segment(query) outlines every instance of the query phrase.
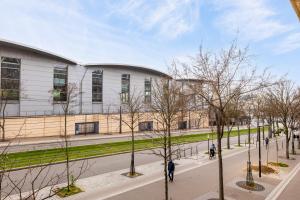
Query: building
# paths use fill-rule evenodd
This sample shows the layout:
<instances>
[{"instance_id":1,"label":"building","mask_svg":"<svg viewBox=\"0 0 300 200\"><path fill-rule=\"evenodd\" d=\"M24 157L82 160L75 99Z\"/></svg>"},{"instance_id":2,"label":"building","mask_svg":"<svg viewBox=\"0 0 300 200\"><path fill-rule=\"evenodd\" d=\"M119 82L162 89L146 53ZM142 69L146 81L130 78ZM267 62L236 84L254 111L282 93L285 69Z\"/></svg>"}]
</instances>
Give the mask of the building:
<instances>
[{"instance_id":1,"label":"building","mask_svg":"<svg viewBox=\"0 0 300 200\"><path fill-rule=\"evenodd\" d=\"M68 117L68 134L105 133L111 133L124 132L128 131L118 120L120 113L126 117L126 113L122 113L122 107L128 100L130 92L134 91L144 96L144 103L151 103L151 90L153 82L163 77L171 78L165 73L145 67L122 64L107 64L103 63L89 64L80 64L70 59L39 49L25 45L4 40L0 40L1 74L1 90L5 97L5 101L6 133L6 137L35 137L61 135L63 132L62 122L63 106L68 94L68 88L74 87L74 93L70 107L70 114ZM151 129L151 117L145 117L146 123L146 130ZM2 107L5 102L2 100Z\"/></svg>"}]
</instances>

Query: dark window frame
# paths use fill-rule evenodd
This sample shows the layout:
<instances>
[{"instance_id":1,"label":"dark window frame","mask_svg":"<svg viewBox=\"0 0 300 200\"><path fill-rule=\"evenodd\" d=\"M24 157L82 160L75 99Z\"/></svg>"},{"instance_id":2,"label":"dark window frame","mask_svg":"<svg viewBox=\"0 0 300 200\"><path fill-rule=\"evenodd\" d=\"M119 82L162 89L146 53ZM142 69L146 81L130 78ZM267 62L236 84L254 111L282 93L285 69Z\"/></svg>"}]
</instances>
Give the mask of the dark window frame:
<instances>
[{"instance_id":1,"label":"dark window frame","mask_svg":"<svg viewBox=\"0 0 300 200\"><path fill-rule=\"evenodd\" d=\"M55 94L53 96L53 101L56 102L63 102L67 101L68 82L68 66L66 67L54 67L53 72L53 89ZM59 82L63 80L65 81L62 83Z\"/></svg>"},{"instance_id":2,"label":"dark window frame","mask_svg":"<svg viewBox=\"0 0 300 200\"><path fill-rule=\"evenodd\" d=\"M21 68L21 59L19 58L5 57L1 57L1 97L7 99L5 100L18 101L20 100L20 96Z\"/></svg>"},{"instance_id":3,"label":"dark window frame","mask_svg":"<svg viewBox=\"0 0 300 200\"><path fill-rule=\"evenodd\" d=\"M152 78L146 78L144 82L144 101L146 104L150 104L152 100L152 96L151 98L152 92Z\"/></svg>"},{"instance_id":4,"label":"dark window frame","mask_svg":"<svg viewBox=\"0 0 300 200\"><path fill-rule=\"evenodd\" d=\"M97 70L92 72L92 102L102 103L103 101L103 70Z\"/></svg>"},{"instance_id":5,"label":"dark window frame","mask_svg":"<svg viewBox=\"0 0 300 200\"><path fill-rule=\"evenodd\" d=\"M122 74L121 77L121 90L120 97L121 103L127 103L129 102L130 90L130 74Z\"/></svg>"}]
</instances>

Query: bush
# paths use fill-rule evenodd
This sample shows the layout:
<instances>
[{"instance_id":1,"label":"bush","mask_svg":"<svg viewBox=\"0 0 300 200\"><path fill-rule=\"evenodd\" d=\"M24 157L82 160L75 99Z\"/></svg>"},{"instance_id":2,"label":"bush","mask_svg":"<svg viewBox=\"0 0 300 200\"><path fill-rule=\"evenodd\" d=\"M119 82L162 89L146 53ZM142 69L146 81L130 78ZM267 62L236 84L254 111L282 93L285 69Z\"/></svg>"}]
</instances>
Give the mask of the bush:
<instances>
[{"instance_id":1,"label":"bush","mask_svg":"<svg viewBox=\"0 0 300 200\"><path fill-rule=\"evenodd\" d=\"M262 173L265 174L278 173L276 170L270 167L263 165L262 164L261 169ZM254 166L253 164L252 169L255 171L259 171L259 166Z\"/></svg>"},{"instance_id":2,"label":"bush","mask_svg":"<svg viewBox=\"0 0 300 200\"><path fill-rule=\"evenodd\" d=\"M288 167L289 165L285 163L279 162L280 163L273 162L269 162L270 165L275 166L284 167Z\"/></svg>"},{"instance_id":3,"label":"bush","mask_svg":"<svg viewBox=\"0 0 300 200\"><path fill-rule=\"evenodd\" d=\"M68 187L65 187L57 189L55 192L58 196L62 198L77 194L78 193L83 192L83 190L82 190L78 187L73 184L74 185L70 185L70 189L68 192Z\"/></svg>"}]
</instances>

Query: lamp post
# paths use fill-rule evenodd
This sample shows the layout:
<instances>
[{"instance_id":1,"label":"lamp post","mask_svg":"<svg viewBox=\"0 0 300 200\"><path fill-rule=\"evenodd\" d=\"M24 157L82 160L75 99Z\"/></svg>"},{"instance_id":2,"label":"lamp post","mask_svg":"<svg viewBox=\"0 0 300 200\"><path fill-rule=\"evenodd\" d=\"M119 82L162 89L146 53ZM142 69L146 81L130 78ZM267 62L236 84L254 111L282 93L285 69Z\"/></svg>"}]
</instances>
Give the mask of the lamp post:
<instances>
[{"instance_id":1,"label":"lamp post","mask_svg":"<svg viewBox=\"0 0 300 200\"><path fill-rule=\"evenodd\" d=\"M260 130L261 126L258 126L258 136L259 150L259 177L261 177L261 143Z\"/></svg>"},{"instance_id":2,"label":"lamp post","mask_svg":"<svg viewBox=\"0 0 300 200\"><path fill-rule=\"evenodd\" d=\"M207 135L208 147L208 156L209 154L209 143L210 137L208 133Z\"/></svg>"}]
</instances>

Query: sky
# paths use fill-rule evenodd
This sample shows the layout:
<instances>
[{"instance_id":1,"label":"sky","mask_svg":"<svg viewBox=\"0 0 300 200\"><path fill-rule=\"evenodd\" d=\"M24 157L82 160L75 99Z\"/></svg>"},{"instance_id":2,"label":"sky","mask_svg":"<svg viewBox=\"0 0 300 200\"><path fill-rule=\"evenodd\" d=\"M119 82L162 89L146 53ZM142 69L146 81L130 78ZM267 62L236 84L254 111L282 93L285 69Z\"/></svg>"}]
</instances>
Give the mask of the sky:
<instances>
[{"instance_id":1,"label":"sky","mask_svg":"<svg viewBox=\"0 0 300 200\"><path fill-rule=\"evenodd\" d=\"M147 66L167 73L167 68L174 59L178 59L184 61L197 54L200 45L212 52L216 52L222 48L227 47L236 37L241 48L248 46L253 57L255 65L260 69L269 68L272 73L278 76L286 75L300 85L300 64L300 23L288 0L154 0L8 0L0 0L1 11L0 16L0 38L25 44L43 49L83 63L122 63Z\"/></svg>"}]
</instances>

